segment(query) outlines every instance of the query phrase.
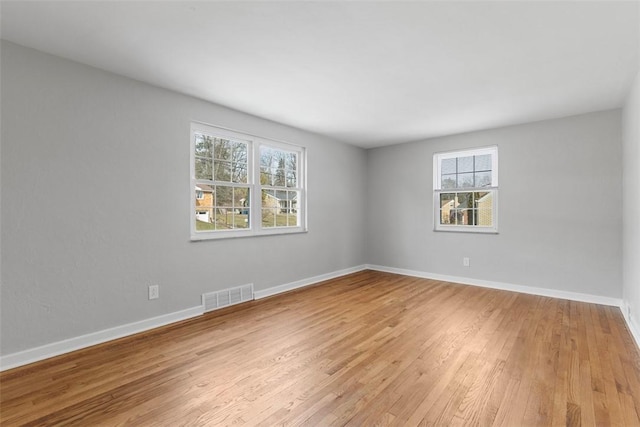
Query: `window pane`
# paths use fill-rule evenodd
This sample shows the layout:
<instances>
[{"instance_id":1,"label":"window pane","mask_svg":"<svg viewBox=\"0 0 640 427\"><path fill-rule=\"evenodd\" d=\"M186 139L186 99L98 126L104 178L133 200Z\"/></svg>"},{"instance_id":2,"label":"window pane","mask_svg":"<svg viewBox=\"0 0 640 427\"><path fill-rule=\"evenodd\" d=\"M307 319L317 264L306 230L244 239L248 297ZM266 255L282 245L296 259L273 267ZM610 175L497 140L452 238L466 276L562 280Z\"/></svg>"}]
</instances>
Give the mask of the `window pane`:
<instances>
[{"instance_id":1,"label":"window pane","mask_svg":"<svg viewBox=\"0 0 640 427\"><path fill-rule=\"evenodd\" d=\"M286 224L290 227L296 227L298 224L298 218L297 213L291 213L287 215L288 224Z\"/></svg>"},{"instance_id":2,"label":"window pane","mask_svg":"<svg viewBox=\"0 0 640 427\"><path fill-rule=\"evenodd\" d=\"M240 142L234 142L232 147L232 161L240 163L244 163L246 165L248 161L247 152L247 144Z\"/></svg>"},{"instance_id":3,"label":"window pane","mask_svg":"<svg viewBox=\"0 0 640 427\"><path fill-rule=\"evenodd\" d=\"M262 226L267 228L276 226L275 225L277 211L277 209L273 208L263 208L262 211Z\"/></svg>"},{"instance_id":4,"label":"window pane","mask_svg":"<svg viewBox=\"0 0 640 427\"><path fill-rule=\"evenodd\" d=\"M492 169L492 164L491 157L493 157L489 154L485 154L487 155L483 155L475 156L475 171L491 171Z\"/></svg>"},{"instance_id":5,"label":"window pane","mask_svg":"<svg viewBox=\"0 0 640 427\"><path fill-rule=\"evenodd\" d=\"M194 201L196 226L196 231L206 231L215 229L213 223L214 219L213 210L214 199L213 196L213 191L211 186L199 184L195 186L196 193L196 197ZM201 195L201 199L197 197Z\"/></svg>"},{"instance_id":6,"label":"window pane","mask_svg":"<svg viewBox=\"0 0 640 427\"><path fill-rule=\"evenodd\" d=\"M492 214L493 204L493 192L475 192L474 195L475 203L477 210L476 219L477 217L476 225L485 226L492 226L493 224L492 220L493 216Z\"/></svg>"},{"instance_id":7,"label":"window pane","mask_svg":"<svg viewBox=\"0 0 640 427\"><path fill-rule=\"evenodd\" d=\"M231 168L232 166L232 181L238 183L246 183L247 181L247 168L246 164L232 163Z\"/></svg>"},{"instance_id":8,"label":"window pane","mask_svg":"<svg viewBox=\"0 0 640 427\"><path fill-rule=\"evenodd\" d=\"M214 158L222 160L230 160L232 155L232 145L230 141L225 139L220 138L216 138L214 144Z\"/></svg>"},{"instance_id":9,"label":"window pane","mask_svg":"<svg viewBox=\"0 0 640 427\"><path fill-rule=\"evenodd\" d=\"M441 175L451 174L455 174L457 172L456 167L456 158L451 158L449 159L443 159L441 163Z\"/></svg>"},{"instance_id":10,"label":"window pane","mask_svg":"<svg viewBox=\"0 0 640 427\"><path fill-rule=\"evenodd\" d=\"M260 161L261 169L269 170L270 169L280 168L284 169L286 161L285 162L286 153L280 150L262 146L261 148Z\"/></svg>"},{"instance_id":11,"label":"window pane","mask_svg":"<svg viewBox=\"0 0 640 427\"><path fill-rule=\"evenodd\" d=\"M297 185L297 181L296 172L294 171L287 171L286 174L286 186L289 187L296 187Z\"/></svg>"},{"instance_id":12,"label":"window pane","mask_svg":"<svg viewBox=\"0 0 640 427\"><path fill-rule=\"evenodd\" d=\"M467 209L468 217L468 224L466 225L477 225L477 210L473 209L469 209L468 211Z\"/></svg>"},{"instance_id":13,"label":"window pane","mask_svg":"<svg viewBox=\"0 0 640 427\"><path fill-rule=\"evenodd\" d=\"M260 184L263 185L272 185L273 183L273 175L270 173L261 171L260 180Z\"/></svg>"},{"instance_id":14,"label":"window pane","mask_svg":"<svg viewBox=\"0 0 640 427\"><path fill-rule=\"evenodd\" d=\"M233 207L233 192L234 188L229 186L215 186L215 206L220 207L226 207L230 208Z\"/></svg>"},{"instance_id":15,"label":"window pane","mask_svg":"<svg viewBox=\"0 0 640 427\"><path fill-rule=\"evenodd\" d=\"M491 207L492 205L492 193L490 192L475 192L473 197L477 208L484 208Z\"/></svg>"},{"instance_id":16,"label":"window pane","mask_svg":"<svg viewBox=\"0 0 640 427\"><path fill-rule=\"evenodd\" d=\"M260 165L261 175L261 185L280 186L284 187L286 183L285 164L285 154L284 152L267 147L261 147Z\"/></svg>"},{"instance_id":17,"label":"window pane","mask_svg":"<svg viewBox=\"0 0 640 427\"><path fill-rule=\"evenodd\" d=\"M200 157L204 157L211 158L212 156L212 141L211 137L200 134L195 134L195 155Z\"/></svg>"},{"instance_id":18,"label":"window pane","mask_svg":"<svg viewBox=\"0 0 640 427\"><path fill-rule=\"evenodd\" d=\"M492 217L493 219L492 210L488 209L478 209L477 224L477 225L482 226L492 226L493 224Z\"/></svg>"},{"instance_id":19,"label":"window pane","mask_svg":"<svg viewBox=\"0 0 640 427\"><path fill-rule=\"evenodd\" d=\"M297 154L295 153L286 153L285 160L285 168L290 171L294 171L293 172L297 171Z\"/></svg>"},{"instance_id":20,"label":"window pane","mask_svg":"<svg viewBox=\"0 0 640 427\"><path fill-rule=\"evenodd\" d=\"M490 171L488 172L476 172L475 175L475 187L484 187L491 186L492 182L491 183L492 179L491 173Z\"/></svg>"},{"instance_id":21,"label":"window pane","mask_svg":"<svg viewBox=\"0 0 640 427\"><path fill-rule=\"evenodd\" d=\"M452 211L455 207L455 193L440 193L440 224L451 224L451 215Z\"/></svg>"},{"instance_id":22,"label":"window pane","mask_svg":"<svg viewBox=\"0 0 640 427\"><path fill-rule=\"evenodd\" d=\"M440 205L442 208L445 204L449 204L452 208L456 206L453 206L456 198L456 193L441 193L440 196Z\"/></svg>"},{"instance_id":23,"label":"window pane","mask_svg":"<svg viewBox=\"0 0 640 427\"><path fill-rule=\"evenodd\" d=\"M474 168L473 156L468 156L470 157L461 157L457 159L458 163L457 164L457 172L460 173L469 172L473 172Z\"/></svg>"},{"instance_id":24,"label":"window pane","mask_svg":"<svg viewBox=\"0 0 640 427\"><path fill-rule=\"evenodd\" d=\"M283 169L277 168L279 169L276 169L274 174L273 177L273 186L280 186L284 187L286 185L285 178L285 170Z\"/></svg>"},{"instance_id":25,"label":"window pane","mask_svg":"<svg viewBox=\"0 0 640 427\"><path fill-rule=\"evenodd\" d=\"M457 193L457 208L473 208L473 193Z\"/></svg>"},{"instance_id":26,"label":"window pane","mask_svg":"<svg viewBox=\"0 0 640 427\"><path fill-rule=\"evenodd\" d=\"M209 207L214 206L213 188L211 186L202 184L198 184L195 186L196 198L195 202L196 204L196 208L199 206L205 206Z\"/></svg>"},{"instance_id":27,"label":"window pane","mask_svg":"<svg viewBox=\"0 0 640 427\"><path fill-rule=\"evenodd\" d=\"M244 229L249 228L249 209L239 209L237 208L233 210L233 228L238 229Z\"/></svg>"},{"instance_id":28,"label":"window pane","mask_svg":"<svg viewBox=\"0 0 640 427\"><path fill-rule=\"evenodd\" d=\"M233 221L234 227L232 228L249 228L249 216L245 214L239 214L237 210L235 210L233 216Z\"/></svg>"},{"instance_id":29,"label":"window pane","mask_svg":"<svg viewBox=\"0 0 640 427\"><path fill-rule=\"evenodd\" d=\"M212 211L196 211L196 231L210 231L215 230L215 225L213 217Z\"/></svg>"},{"instance_id":30,"label":"window pane","mask_svg":"<svg viewBox=\"0 0 640 427\"><path fill-rule=\"evenodd\" d=\"M493 192L479 192L474 194L476 199L475 203L478 210L478 225L482 225L489 226L493 225L492 217L493 218L492 212L493 210Z\"/></svg>"},{"instance_id":31,"label":"window pane","mask_svg":"<svg viewBox=\"0 0 640 427\"><path fill-rule=\"evenodd\" d=\"M233 206L239 208L248 206L249 200L249 187L234 187L233 190Z\"/></svg>"},{"instance_id":32,"label":"window pane","mask_svg":"<svg viewBox=\"0 0 640 427\"><path fill-rule=\"evenodd\" d=\"M231 208L224 207L222 208L215 208L214 211L215 217L214 219L215 229L218 230L232 229L232 222Z\"/></svg>"},{"instance_id":33,"label":"window pane","mask_svg":"<svg viewBox=\"0 0 640 427\"><path fill-rule=\"evenodd\" d=\"M283 211L289 214L294 214L298 211L298 207L299 193L295 191L287 191L286 202L283 206L281 201L281 205Z\"/></svg>"},{"instance_id":34,"label":"window pane","mask_svg":"<svg viewBox=\"0 0 640 427\"><path fill-rule=\"evenodd\" d=\"M455 209L453 209L450 214L450 224L455 225L460 225L464 224L464 220L463 216L464 216L463 210Z\"/></svg>"},{"instance_id":35,"label":"window pane","mask_svg":"<svg viewBox=\"0 0 640 427\"><path fill-rule=\"evenodd\" d=\"M442 176L441 187L443 189L452 189L457 187L457 183L456 181L457 177L454 173L449 175L444 175Z\"/></svg>"},{"instance_id":36,"label":"window pane","mask_svg":"<svg viewBox=\"0 0 640 427\"><path fill-rule=\"evenodd\" d=\"M231 162L214 160L214 180L218 181L222 181L231 182Z\"/></svg>"},{"instance_id":37,"label":"window pane","mask_svg":"<svg viewBox=\"0 0 640 427\"><path fill-rule=\"evenodd\" d=\"M272 150L274 154L274 159L272 165L278 168L284 169L285 168L286 160L286 153L283 151L275 149L272 149Z\"/></svg>"},{"instance_id":38,"label":"window pane","mask_svg":"<svg viewBox=\"0 0 640 427\"><path fill-rule=\"evenodd\" d=\"M288 223L287 219L289 215L287 214L282 213L282 211L279 211L276 215L276 226L279 227L286 227Z\"/></svg>"},{"instance_id":39,"label":"window pane","mask_svg":"<svg viewBox=\"0 0 640 427\"><path fill-rule=\"evenodd\" d=\"M277 208L279 205L276 190L271 190L263 189L262 192L262 207L265 208Z\"/></svg>"},{"instance_id":40,"label":"window pane","mask_svg":"<svg viewBox=\"0 0 640 427\"><path fill-rule=\"evenodd\" d=\"M461 224L464 225L473 225L473 209L463 209L461 212L461 220L462 220Z\"/></svg>"},{"instance_id":41,"label":"window pane","mask_svg":"<svg viewBox=\"0 0 640 427\"><path fill-rule=\"evenodd\" d=\"M266 185L280 187L296 187L299 185L297 181L298 154L263 146L260 150L260 167L261 175L260 179L261 185Z\"/></svg>"},{"instance_id":42,"label":"window pane","mask_svg":"<svg viewBox=\"0 0 640 427\"><path fill-rule=\"evenodd\" d=\"M268 171L271 169L273 163L275 158L275 154L273 149L266 147L260 147L260 164L261 170Z\"/></svg>"},{"instance_id":43,"label":"window pane","mask_svg":"<svg viewBox=\"0 0 640 427\"><path fill-rule=\"evenodd\" d=\"M212 180L212 164L211 159L204 158L200 157L196 157L195 162L195 173L196 179L203 179Z\"/></svg>"},{"instance_id":44,"label":"window pane","mask_svg":"<svg viewBox=\"0 0 640 427\"><path fill-rule=\"evenodd\" d=\"M460 188L473 188L474 186L474 174L472 173L464 173L458 175L458 180L457 187Z\"/></svg>"}]
</instances>

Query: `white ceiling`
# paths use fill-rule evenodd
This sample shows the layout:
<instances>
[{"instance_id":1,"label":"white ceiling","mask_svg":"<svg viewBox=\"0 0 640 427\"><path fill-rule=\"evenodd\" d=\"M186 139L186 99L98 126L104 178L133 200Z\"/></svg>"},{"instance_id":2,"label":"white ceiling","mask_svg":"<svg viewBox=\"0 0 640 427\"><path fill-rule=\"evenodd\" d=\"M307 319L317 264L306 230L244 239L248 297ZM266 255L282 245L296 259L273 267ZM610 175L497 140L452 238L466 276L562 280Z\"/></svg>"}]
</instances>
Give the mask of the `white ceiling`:
<instances>
[{"instance_id":1,"label":"white ceiling","mask_svg":"<svg viewBox=\"0 0 640 427\"><path fill-rule=\"evenodd\" d=\"M372 147L443 135L620 107L638 69L640 7L638 1L436 2L203 2L5 1L1 2L1 34L4 39L296 127L323 134L362 147Z\"/></svg>"}]
</instances>

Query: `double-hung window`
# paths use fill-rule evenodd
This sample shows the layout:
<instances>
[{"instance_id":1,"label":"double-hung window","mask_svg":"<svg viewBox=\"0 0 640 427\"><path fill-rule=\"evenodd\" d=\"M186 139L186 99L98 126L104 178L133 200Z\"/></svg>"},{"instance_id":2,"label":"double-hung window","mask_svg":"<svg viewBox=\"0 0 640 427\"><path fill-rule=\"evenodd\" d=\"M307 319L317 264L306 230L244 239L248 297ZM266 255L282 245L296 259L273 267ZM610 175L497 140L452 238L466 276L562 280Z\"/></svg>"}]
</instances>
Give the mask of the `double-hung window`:
<instances>
[{"instance_id":1,"label":"double-hung window","mask_svg":"<svg viewBox=\"0 0 640 427\"><path fill-rule=\"evenodd\" d=\"M498 214L497 206L498 198L498 146L489 147L458 151L439 153L434 154L434 229L438 231L456 231L497 233Z\"/></svg>"},{"instance_id":2,"label":"double-hung window","mask_svg":"<svg viewBox=\"0 0 640 427\"><path fill-rule=\"evenodd\" d=\"M269 234L278 234L305 231L305 184L304 179L305 151L302 147L198 123L192 123L191 131L191 239L197 240Z\"/></svg>"}]
</instances>

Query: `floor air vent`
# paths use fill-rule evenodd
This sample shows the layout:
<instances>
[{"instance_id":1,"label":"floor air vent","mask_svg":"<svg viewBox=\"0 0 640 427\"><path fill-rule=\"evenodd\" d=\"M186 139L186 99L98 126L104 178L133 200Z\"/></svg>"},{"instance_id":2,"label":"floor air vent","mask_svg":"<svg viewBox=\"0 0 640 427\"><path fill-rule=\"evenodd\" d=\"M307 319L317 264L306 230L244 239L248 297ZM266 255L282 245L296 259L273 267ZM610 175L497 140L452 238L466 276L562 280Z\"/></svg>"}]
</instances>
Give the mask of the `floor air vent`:
<instances>
[{"instance_id":1,"label":"floor air vent","mask_svg":"<svg viewBox=\"0 0 640 427\"><path fill-rule=\"evenodd\" d=\"M253 284L249 284L236 287L215 292L207 293L202 295L202 304L204 307L204 311L206 312L233 305L243 302L249 301L254 299L253 292Z\"/></svg>"}]
</instances>

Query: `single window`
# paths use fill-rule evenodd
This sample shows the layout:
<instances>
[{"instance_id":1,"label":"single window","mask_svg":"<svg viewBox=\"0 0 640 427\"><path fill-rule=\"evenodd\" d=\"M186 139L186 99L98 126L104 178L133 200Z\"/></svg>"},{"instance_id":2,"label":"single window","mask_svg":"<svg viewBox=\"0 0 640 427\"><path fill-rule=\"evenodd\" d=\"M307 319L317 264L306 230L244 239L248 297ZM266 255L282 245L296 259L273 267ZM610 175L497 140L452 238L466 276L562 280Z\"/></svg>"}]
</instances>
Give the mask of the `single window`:
<instances>
[{"instance_id":1,"label":"single window","mask_svg":"<svg viewBox=\"0 0 640 427\"><path fill-rule=\"evenodd\" d=\"M191 225L191 239L197 240L226 237L235 237L305 231L304 214L305 187L303 177L305 148L193 122L191 133L192 208Z\"/></svg>"},{"instance_id":2,"label":"single window","mask_svg":"<svg viewBox=\"0 0 640 427\"><path fill-rule=\"evenodd\" d=\"M475 149L434 154L434 230L442 231L488 232L493 233L497 232L498 164L498 150L497 146Z\"/></svg>"}]
</instances>

